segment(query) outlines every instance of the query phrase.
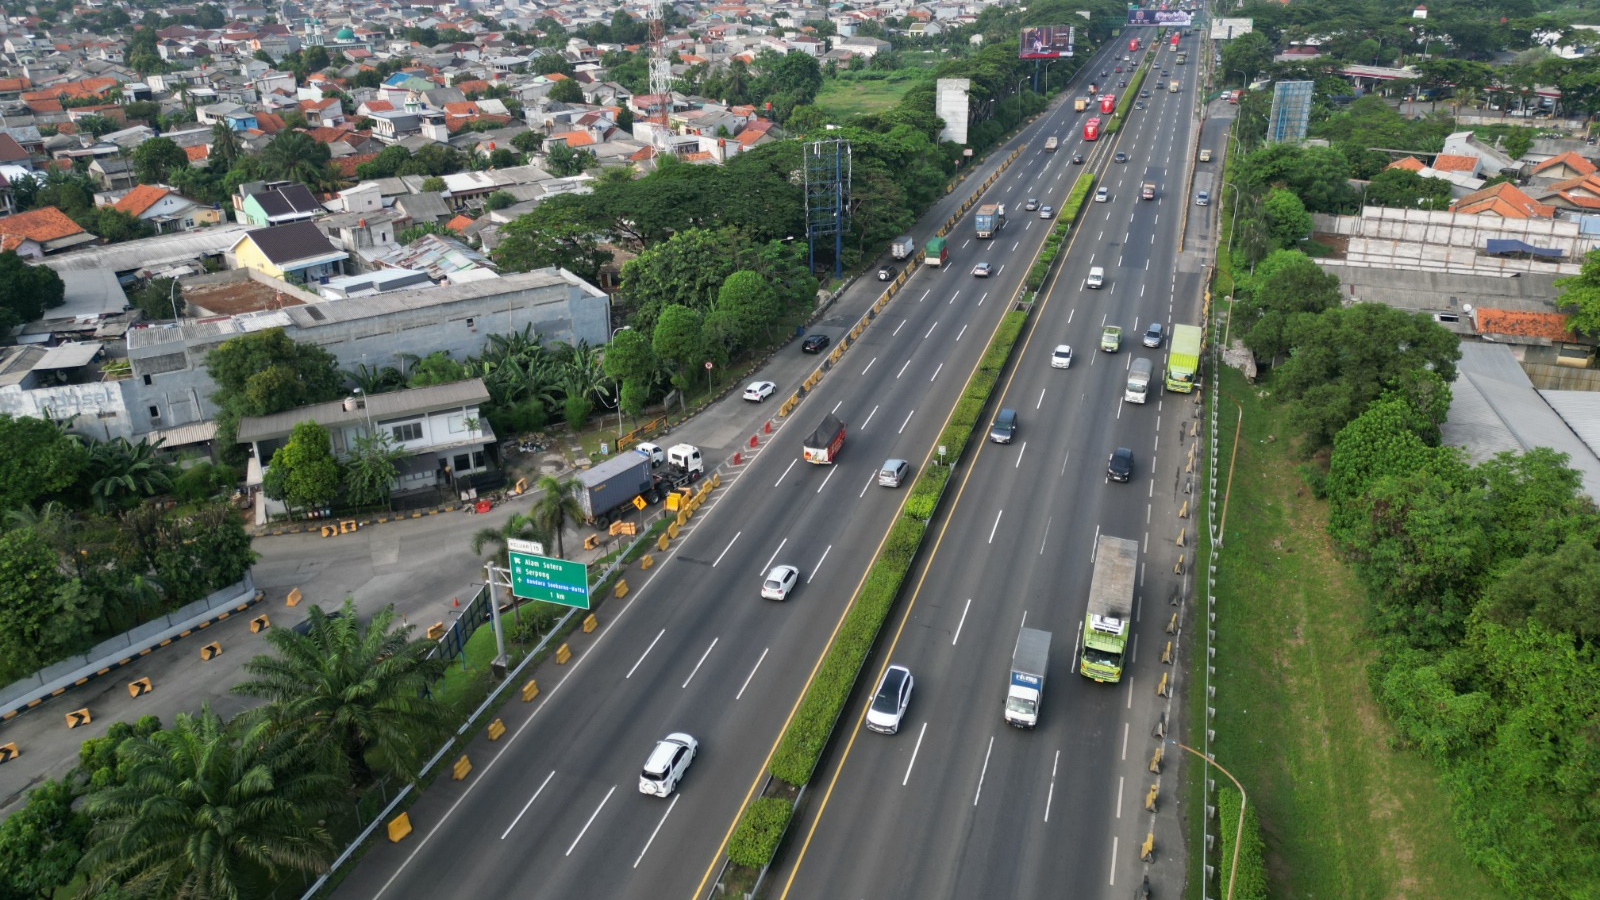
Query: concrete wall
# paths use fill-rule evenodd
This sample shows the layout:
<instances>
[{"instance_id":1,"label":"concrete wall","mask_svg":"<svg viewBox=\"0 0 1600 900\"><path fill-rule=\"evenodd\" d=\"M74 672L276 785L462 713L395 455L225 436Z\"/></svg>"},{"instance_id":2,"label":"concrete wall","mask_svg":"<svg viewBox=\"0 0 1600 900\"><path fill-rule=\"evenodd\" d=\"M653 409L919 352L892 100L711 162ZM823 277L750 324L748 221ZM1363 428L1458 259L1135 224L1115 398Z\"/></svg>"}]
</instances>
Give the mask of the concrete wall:
<instances>
[{"instance_id":1,"label":"concrete wall","mask_svg":"<svg viewBox=\"0 0 1600 900\"><path fill-rule=\"evenodd\" d=\"M1598 244L1593 237L1580 234L1576 222L1548 219L1509 219L1434 211L1364 207L1360 216L1313 215L1315 232L1348 237L1349 247L1345 263L1352 266L1375 266L1398 270L1424 270L1443 273L1486 274L1544 273L1563 276L1579 273L1584 255ZM1518 239L1537 247L1565 250L1566 258L1560 263L1486 256L1482 251L1489 239Z\"/></svg>"},{"instance_id":2,"label":"concrete wall","mask_svg":"<svg viewBox=\"0 0 1600 900\"><path fill-rule=\"evenodd\" d=\"M1336 261L1318 260L1324 270L1339 277L1344 300L1382 303L1399 309L1436 313L1462 313L1464 305L1471 304L1475 309L1490 308L1532 312L1555 312L1553 301L1559 292L1552 286L1556 276L1548 274L1531 274L1515 278L1435 272L1416 269L1388 269Z\"/></svg>"}]
</instances>

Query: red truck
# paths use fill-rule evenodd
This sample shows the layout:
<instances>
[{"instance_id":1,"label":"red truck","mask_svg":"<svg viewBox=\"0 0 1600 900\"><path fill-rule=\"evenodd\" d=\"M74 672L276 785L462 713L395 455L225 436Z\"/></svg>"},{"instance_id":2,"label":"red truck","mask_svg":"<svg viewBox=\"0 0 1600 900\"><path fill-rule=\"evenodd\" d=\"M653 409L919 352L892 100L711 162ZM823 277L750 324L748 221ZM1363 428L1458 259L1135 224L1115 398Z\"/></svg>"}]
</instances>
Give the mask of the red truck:
<instances>
[{"instance_id":1,"label":"red truck","mask_svg":"<svg viewBox=\"0 0 1600 900\"><path fill-rule=\"evenodd\" d=\"M1114 112L1115 104L1115 97L1111 94L1102 94L1100 97L1100 110L1102 114L1108 115Z\"/></svg>"},{"instance_id":2,"label":"red truck","mask_svg":"<svg viewBox=\"0 0 1600 900\"><path fill-rule=\"evenodd\" d=\"M1136 38L1131 38L1128 43L1128 51L1131 53L1139 51L1139 40Z\"/></svg>"},{"instance_id":3,"label":"red truck","mask_svg":"<svg viewBox=\"0 0 1600 900\"><path fill-rule=\"evenodd\" d=\"M836 459L845 441L846 427L842 421L830 413L822 421L817 428L805 442L803 450L803 460L816 464L832 464Z\"/></svg>"}]
</instances>

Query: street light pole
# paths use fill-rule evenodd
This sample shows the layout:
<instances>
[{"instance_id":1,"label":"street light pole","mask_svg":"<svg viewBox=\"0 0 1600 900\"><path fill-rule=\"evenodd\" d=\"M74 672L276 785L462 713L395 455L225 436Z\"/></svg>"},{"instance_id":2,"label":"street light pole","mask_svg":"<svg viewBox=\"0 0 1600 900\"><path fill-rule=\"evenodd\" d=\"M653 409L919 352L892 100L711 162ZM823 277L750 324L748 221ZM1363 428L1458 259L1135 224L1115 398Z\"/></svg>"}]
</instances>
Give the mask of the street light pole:
<instances>
[{"instance_id":1,"label":"street light pole","mask_svg":"<svg viewBox=\"0 0 1600 900\"><path fill-rule=\"evenodd\" d=\"M1245 808L1247 799L1245 790L1236 778L1212 758L1187 745L1170 738L1165 742L1195 755L1220 771L1229 778L1241 794L1241 804L1228 882L1226 900L1231 900L1232 896L1240 846L1241 842Z\"/></svg>"},{"instance_id":2,"label":"street light pole","mask_svg":"<svg viewBox=\"0 0 1600 900\"><path fill-rule=\"evenodd\" d=\"M1017 127L1019 130L1021 128L1024 115L1023 108L1022 85L1028 80L1024 77L1017 82L1017 92L1019 113Z\"/></svg>"}]
</instances>

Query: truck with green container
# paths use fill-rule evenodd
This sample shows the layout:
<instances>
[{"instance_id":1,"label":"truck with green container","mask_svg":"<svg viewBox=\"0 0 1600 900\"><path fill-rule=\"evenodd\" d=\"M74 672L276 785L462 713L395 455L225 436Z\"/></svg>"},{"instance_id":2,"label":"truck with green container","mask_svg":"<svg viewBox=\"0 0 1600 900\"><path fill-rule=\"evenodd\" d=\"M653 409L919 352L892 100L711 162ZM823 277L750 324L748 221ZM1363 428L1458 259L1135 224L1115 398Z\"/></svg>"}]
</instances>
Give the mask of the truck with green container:
<instances>
[{"instance_id":1,"label":"truck with green container","mask_svg":"<svg viewBox=\"0 0 1600 900\"><path fill-rule=\"evenodd\" d=\"M1080 671L1087 678L1104 683L1115 683L1121 679L1131 626L1133 598L1137 572L1138 543L1134 540L1101 535L1098 539L1082 640Z\"/></svg>"},{"instance_id":2,"label":"truck with green container","mask_svg":"<svg viewBox=\"0 0 1600 900\"><path fill-rule=\"evenodd\" d=\"M1197 325L1177 325L1173 327L1164 385L1169 392L1189 393L1194 390L1198 371L1204 331Z\"/></svg>"},{"instance_id":3,"label":"truck with green container","mask_svg":"<svg viewBox=\"0 0 1600 900\"><path fill-rule=\"evenodd\" d=\"M925 247L925 258L924 262L925 266L941 267L947 259L947 242L945 237L934 237L928 241Z\"/></svg>"}]
</instances>

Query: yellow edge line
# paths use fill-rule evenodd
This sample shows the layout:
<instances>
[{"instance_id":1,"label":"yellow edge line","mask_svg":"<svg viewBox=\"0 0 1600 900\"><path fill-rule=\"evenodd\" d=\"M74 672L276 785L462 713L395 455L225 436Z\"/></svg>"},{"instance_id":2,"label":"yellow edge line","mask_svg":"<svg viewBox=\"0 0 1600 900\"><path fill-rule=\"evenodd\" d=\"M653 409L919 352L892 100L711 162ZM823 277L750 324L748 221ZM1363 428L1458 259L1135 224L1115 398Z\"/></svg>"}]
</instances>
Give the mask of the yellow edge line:
<instances>
[{"instance_id":1,"label":"yellow edge line","mask_svg":"<svg viewBox=\"0 0 1600 900\"><path fill-rule=\"evenodd\" d=\"M954 510L959 504L969 480L976 467L977 456L986 448L987 441L980 440L980 446L974 456L972 465L967 467L949 514L945 516L932 552L928 557L928 563L924 565L922 575L918 578L917 585L903 612L875 681L882 678L915 605L931 567L931 562L935 558L951 523L955 519ZM840 756L828 786L789 875L779 896L779 900L785 900L802 865L810 844L815 834L856 739L860 732L860 723L865 714L865 708L859 713L849 740ZM1002 397L1009 390L1021 366L1014 366L1005 383L1005 388L999 393ZM1062 254L1069 255L1082 229L1074 229ZM1031 327L1023 341L1021 355L1025 355L1034 335ZM1041 317L1052 293L1047 291L1040 303L1038 313ZM1052 291L1054 283L1058 282L1063 266L1053 273ZM994 333L1005 323L1003 314ZM1116 143L1120 142L1122 132L1119 128L1118 137ZM1044 246L1041 241L1040 252ZM946 425L950 422L947 416ZM981 355L978 364L982 362Z\"/></svg>"}]
</instances>

